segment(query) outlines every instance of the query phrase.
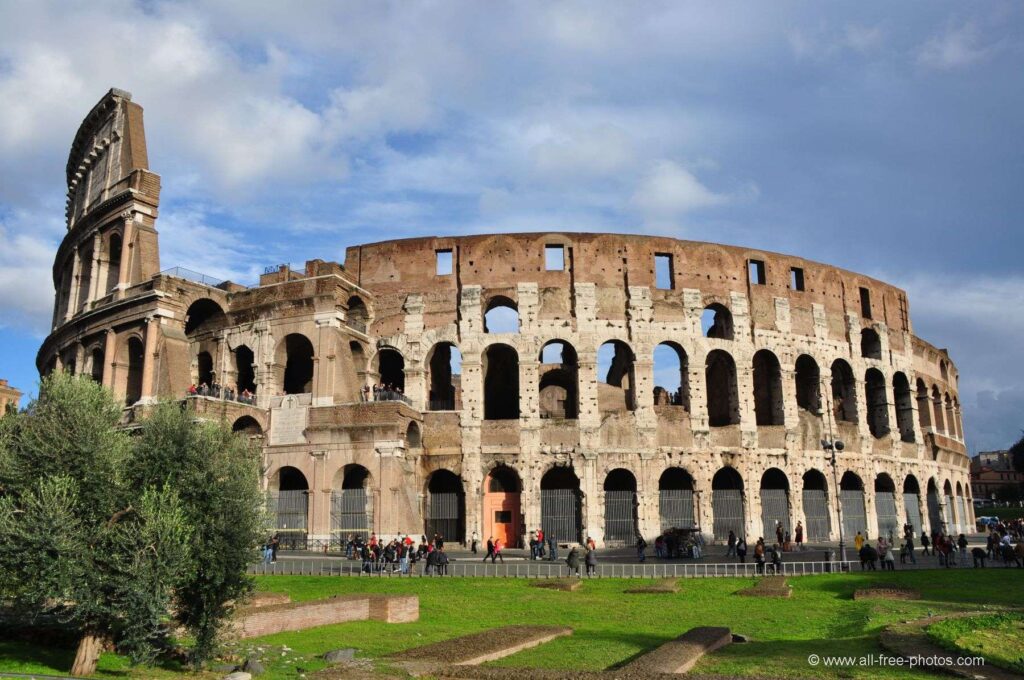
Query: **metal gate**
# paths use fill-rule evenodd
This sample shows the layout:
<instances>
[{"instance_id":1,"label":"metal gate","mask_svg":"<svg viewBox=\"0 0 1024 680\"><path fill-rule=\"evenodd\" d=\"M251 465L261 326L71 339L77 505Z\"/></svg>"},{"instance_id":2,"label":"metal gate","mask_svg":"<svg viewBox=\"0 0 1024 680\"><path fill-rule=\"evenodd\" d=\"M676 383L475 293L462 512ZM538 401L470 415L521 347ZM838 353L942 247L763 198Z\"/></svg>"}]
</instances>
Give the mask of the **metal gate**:
<instances>
[{"instance_id":1,"label":"metal gate","mask_svg":"<svg viewBox=\"0 0 1024 680\"><path fill-rule=\"evenodd\" d=\"M546 538L553 538L561 542L581 542L581 501L580 492L575 489L541 489L541 498L542 526Z\"/></svg>"},{"instance_id":2,"label":"metal gate","mask_svg":"<svg viewBox=\"0 0 1024 680\"><path fill-rule=\"evenodd\" d=\"M927 495L927 505L929 520L929 529L932 534L942 531L942 514L938 496L936 492L929 491Z\"/></svg>"},{"instance_id":3,"label":"metal gate","mask_svg":"<svg viewBox=\"0 0 1024 680\"><path fill-rule=\"evenodd\" d=\"M906 514L908 524L910 524L915 535L920 536L922 532L922 518L920 510L920 503L919 494L906 492L903 495Z\"/></svg>"},{"instance_id":4,"label":"metal gate","mask_svg":"<svg viewBox=\"0 0 1024 680\"><path fill-rule=\"evenodd\" d=\"M875 504L878 526L878 535L887 538L892 536L893 540L898 540L902 534L898 523L897 512L894 494L891 492L876 492L875 499Z\"/></svg>"},{"instance_id":5,"label":"metal gate","mask_svg":"<svg viewBox=\"0 0 1024 680\"><path fill-rule=\"evenodd\" d=\"M447 542L460 543L464 541L464 498L462 494L454 492L441 492L437 493L430 493L425 521L425 535L431 541L436 533Z\"/></svg>"},{"instance_id":6,"label":"metal gate","mask_svg":"<svg viewBox=\"0 0 1024 680\"><path fill-rule=\"evenodd\" d=\"M863 490L840 490L840 499L845 537L846 541L852 541L859 531L864 538L868 537L864 494Z\"/></svg>"},{"instance_id":7,"label":"metal gate","mask_svg":"<svg viewBox=\"0 0 1024 680\"><path fill-rule=\"evenodd\" d=\"M691 528L695 526L693 491L689 490L660 490L659 495L659 509L661 532L674 528Z\"/></svg>"},{"instance_id":8,"label":"metal gate","mask_svg":"<svg viewBox=\"0 0 1024 680\"><path fill-rule=\"evenodd\" d=\"M344 489L339 492L334 490L331 495L331 531L333 539L346 542L350 535L361 537L364 541L369 539L373 523L372 496L364 489Z\"/></svg>"},{"instance_id":9,"label":"metal gate","mask_svg":"<svg viewBox=\"0 0 1024 680\"><path fill-rule=\"evenodd\" d=\"M725 541L731 529L738 537L745 535L744 524L743 492L739 490L726 489L712 490L713 531L715 540Z\"/></svg>"},{"instance_id":10,"label":"metal gate","mask_svg":"<svg viewBox=\"0 0 1024 680\"><path fill-rule=\"evenodd\" d=\"M966 533L971 530L969 524L965 501L963 496L958 496L956 500L959 517L960 532Z\"/></svg>"},{"instance_id":11,"label":"metal gate","mask_svg":"<svg viewBox=\"0 0 1024 680\"><path fill-rule=\"evenodd\" d=\"M761 489L760 493L763 534L767 542L773 542L776 535L776 522L782 522L784 534L789 534L791 530L790 522L789 493L784 489Z\"/></svg>"},{"instance_id":12,"label":"metal gate","mask_svg":"<svg viewBox=\"0 0 1024 680\"><path fill-rule=\"evenodd\" d=\"M281 549L304 549L307 535L308 507L308 490L288 490L269 494L268 501L268 509L273 518L274 526L274 532L278 534Z\"/></svg>"},{"instance_id":13,"label":"metal gate","mask_svg":"<svg viewBox=\"0 0 1024 680\"><path fill-rule=\"evenodd\" d=\"M946 532L953 534L957 533L957 525L954 517L953 498L945 494L944 499L944 511L946 526Z\"/></svg>"},{"instance_id":14,"label":"metal gate","mask_svg":"<svg viewBox=\"0 0 1024 680\"><path fill-rule=\"evenodd\" d=\"M825 541L829 539L831 531L831 522L828 507L827 491L820 489L804 489L802 495L803 505L806 522L806 541Z\"/></svg>"},{"instance_id":15,"label":"metal gate","mask_svg":"<svg viewBox=\"0 0 1024 680\"><path fill-rule=\"evenodd\" d=\"M604 539L606 545L633 545L636 541L637 507L636 492L628 490L609 491L605 491L604 513L605 534Z\"/></svg>"}]
</instances>

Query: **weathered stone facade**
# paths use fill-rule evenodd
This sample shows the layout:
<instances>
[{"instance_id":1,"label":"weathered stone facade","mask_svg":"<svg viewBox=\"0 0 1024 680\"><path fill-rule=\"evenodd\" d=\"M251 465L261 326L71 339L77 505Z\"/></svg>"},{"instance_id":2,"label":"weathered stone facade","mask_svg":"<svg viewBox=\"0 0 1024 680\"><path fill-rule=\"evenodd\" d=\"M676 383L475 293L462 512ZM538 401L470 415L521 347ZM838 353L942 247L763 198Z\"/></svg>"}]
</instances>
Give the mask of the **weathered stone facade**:
<instances>
[{"instance_id":1,"label":"weathered stone facade","mask_svg":"<svg viewBox=\"0 0 1024 680\"><path fill-rule=\"evenodd\" d=\"M160 272L154 225L160 182L147 168L140 108L115 89L83 121L69 160L69 231L53 265L57 295L53 330L38 354L40 372L60 368L101 379L134 413L157 398L183 398L191 385L210 383L256 394L252 404L201 395L190 400L203 417L226 418L262 443L268 490L275 495L283 534L325 540L365 528L385 534L444 531L450 540L502 534L515 543L543 523L562 540L631 541L638 532L650 539L665 528L695 521L708 536L733 530L752 539L801 520L822 538L838 537L838 504L848 530L861 529L872 536L910 520L917 528L973 526L956 369L946 353L913 335L905 292L865 276L787 255L669 238L606 234L548 233L409 239L350 247L343 264L312 259L301 272L278 267L251 289L228 282L213 285L183 270ZM822 439L845 442L833 467ZM667 372L654 364L667 355L675 358Z\"/></svg>"},{"instance_id":2,"label":"weathered stone facade","mask_svg":"<svg viewBox=\"0 0 1024 680\"><path fill-rule=\"evenodd\" d=\"M19 390L9 385L7 379L0 379L0 417L11 411L17 411L22 394Z\"/></svg>"}]
</instances>

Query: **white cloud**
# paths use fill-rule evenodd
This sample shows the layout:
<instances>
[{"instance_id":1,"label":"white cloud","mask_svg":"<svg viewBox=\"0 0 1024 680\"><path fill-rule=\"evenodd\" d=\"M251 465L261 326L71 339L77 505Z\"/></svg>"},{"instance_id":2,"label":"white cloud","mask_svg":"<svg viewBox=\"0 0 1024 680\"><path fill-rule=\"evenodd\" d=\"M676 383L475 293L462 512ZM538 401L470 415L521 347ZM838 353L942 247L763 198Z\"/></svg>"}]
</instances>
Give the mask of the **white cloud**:
<instances>
[{"instance_id":1,"label":"white cloud","mask_svg":"<svg viewBox=\"0 0 1024 680\"><path fill-rule=\"evenodd\" d=\"M968 21L958 26L949 25L942 34L933 36L920 47L917 54L918 64L941 70L951 70L965 67L988 58L1001 47L999 43L984 44L980 30L975 22Z\"/></svg>"},{"instance_id":2,"label":"white cloud","mask_svg":"<svg viewBox=\"0 0 1024 680\"><path fill-rule=\"evenodd\" d=\"M659 160L640 181L631 199L631 203L642 213L649 222L655 223L675 220L690 211L720 205L730 200L726 195L716 193L705 186L690 172L675 162L668 160Z\"/></svg>"},{"instance_id":3,"label":"white cloud","mask_svg":"<svg viewBox=\"0 0 1024 680\"><path fill-rule=\"evenodd\" d=\"M28 215L21 214L0 221L0 302L0 328L9 327L26 328L41 336L48 332L51 324L54 299L54 287L52 279L52 265L57 246L56 240L44 236L46 230L28 229L26 224L32 222Z\"/></svg>"}]
</instances>

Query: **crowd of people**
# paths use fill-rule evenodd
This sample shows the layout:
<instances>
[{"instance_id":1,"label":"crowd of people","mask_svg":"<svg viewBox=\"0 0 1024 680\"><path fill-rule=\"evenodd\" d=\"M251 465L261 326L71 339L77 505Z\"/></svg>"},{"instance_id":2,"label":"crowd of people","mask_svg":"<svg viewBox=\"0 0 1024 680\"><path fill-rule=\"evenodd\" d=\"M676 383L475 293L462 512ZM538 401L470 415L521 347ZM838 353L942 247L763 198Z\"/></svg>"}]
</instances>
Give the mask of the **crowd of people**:
<instances>
[{"instance_id":1,"label":"crowd of people","mask_svg":"<svg viewBox=\"0 0 1024 680\"><path fill-rule=\"evenodd\" d=\"M404 401L409 402L401 387L389 383L385 384L375 384L372 387L364 385L360 393L362 402L379 401Z\"/></svg>"},{"instance_id":2,"label":"crowd of people","mask_svg":"<svg viewBox=\"0 0 1024 680\"><path fill-rule=\"evenodd\" d=\"M391 572L406 575L414 574L418 564L422 564L423 574L443 576L448 574L449 557L445 550L444 537L436 533L430 541L425 535L421 535L419 543L409 535L396 537L390 540L379 539L375 533L371 533L365 541L361 534L349 534L344 545L346 558L361 561L361 571L366 574Z\"/></svg>"},{"instance_id":3,"label":"crowd of people","mask_svg":"<svg viewBox=\"0 0 1024 680\"><path fill-rule=\"evenodd\" d=\"M216 382L209 384L203 382L198 385L192 383L187 391L188 396L201 396L227 400L247 404L254 404L256 399L255 394L247 389L238 392L234 388L223 386Z\"/></svg>"}]
</instances>

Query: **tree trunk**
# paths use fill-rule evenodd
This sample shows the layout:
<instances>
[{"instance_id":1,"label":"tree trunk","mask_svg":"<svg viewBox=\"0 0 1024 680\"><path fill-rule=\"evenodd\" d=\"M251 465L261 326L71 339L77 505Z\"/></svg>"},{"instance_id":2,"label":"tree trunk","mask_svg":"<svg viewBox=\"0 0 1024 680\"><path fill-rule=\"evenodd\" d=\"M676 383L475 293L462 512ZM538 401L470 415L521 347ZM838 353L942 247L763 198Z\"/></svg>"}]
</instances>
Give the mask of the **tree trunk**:
<instances>
[{"instance_id":1,"label":"tree trunk","mask_svg":"<svg viewBox=\"0 0 1024 680\"><path fill-rule=\"evenodd\" d=\"M83 677L91 675L96 672L97 664L102 647L102 639L98 636L87 632L81 639L79 643L73 665L70 671L71 676Z\"/></svg>"}]
</instances>

